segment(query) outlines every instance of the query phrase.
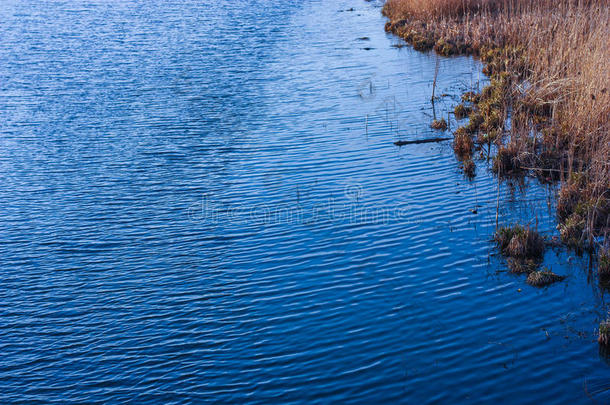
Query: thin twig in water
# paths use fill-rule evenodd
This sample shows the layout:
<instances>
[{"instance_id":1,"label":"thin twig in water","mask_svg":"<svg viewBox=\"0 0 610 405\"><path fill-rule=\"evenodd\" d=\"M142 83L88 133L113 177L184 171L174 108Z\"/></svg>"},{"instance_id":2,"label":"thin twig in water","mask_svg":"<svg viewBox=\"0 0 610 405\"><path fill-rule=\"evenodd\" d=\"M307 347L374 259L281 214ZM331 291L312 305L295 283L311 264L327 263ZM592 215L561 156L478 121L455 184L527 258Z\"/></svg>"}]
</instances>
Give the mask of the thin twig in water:
<instances>
[{"instance_id":1,"label":"thin twig in water","mask_svg":"<svg viewBox=\"0 0 610 405\"><path fill-rule=\"evenodd\" d=\"M433 83L433 87L431 100L434 104L435 96L435 89L438 75L439 69L439 62L440 60L438 55L436 55L435 66L434 78Z\"/></svg>"}]
</instances>

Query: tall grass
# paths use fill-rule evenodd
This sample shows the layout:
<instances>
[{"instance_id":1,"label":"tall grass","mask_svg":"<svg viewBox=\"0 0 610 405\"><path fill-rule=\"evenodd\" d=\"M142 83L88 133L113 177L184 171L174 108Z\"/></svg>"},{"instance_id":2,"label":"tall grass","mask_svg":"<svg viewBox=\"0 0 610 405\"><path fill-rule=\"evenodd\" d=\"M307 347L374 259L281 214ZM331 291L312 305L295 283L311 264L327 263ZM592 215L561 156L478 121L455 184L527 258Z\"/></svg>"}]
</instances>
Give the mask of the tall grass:
<instances>
[{"instance_id":1,"label":"tall grass","mask_svg":"<svg viewBox=\"0 0 610 405\"><path fill-rule=\"evenodd\" d=\"M495 9L496 4L500 2L496 0L387 0L385 7L388 16L392 18L399 17L433 18L442 17L461 16L467 13L471 13L479 11L483 9Z\"/></svg>"},{"instance_id":2,"label":"tall grass","mask_svg":"<svg viewBox=\"0 0 610 405\"><path fill-rule=\"evenodd\" d=\"M496 81L505 84L500 117L512 117L510 129L500 125L500 136L493 138L499 147L510 145L504 152L518 155L520 164L543 173L554 173L571 192L563 191L559 194L570 198L560 202L563 222L572 224L570 234L593 243L595 235L607 235L610 228L610 37L610 0L387 0L383 12L390 19L387 28L422 50L434 47L440 54L473 53L488 63L487 71ZM489 109L481 108L481 114L490 114Z\"/></svg>"}]
</instances>

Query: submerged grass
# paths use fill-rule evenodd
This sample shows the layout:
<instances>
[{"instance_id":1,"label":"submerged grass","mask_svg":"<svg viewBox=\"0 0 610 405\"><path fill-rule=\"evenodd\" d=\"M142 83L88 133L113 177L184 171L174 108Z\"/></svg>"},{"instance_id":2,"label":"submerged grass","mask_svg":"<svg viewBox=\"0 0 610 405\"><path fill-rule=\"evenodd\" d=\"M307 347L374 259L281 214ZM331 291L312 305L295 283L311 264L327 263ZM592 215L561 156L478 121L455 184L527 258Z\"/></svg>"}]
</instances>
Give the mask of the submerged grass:
<instances>
[{"instance_id":1,"label":"submerged grass","mask_svg":"<svg viewBox=\"0 0 610 405\"><path fill-rule=\"evenodd\" d=\"M382 10L389 19L386 29L400 36L419 50L434 50L441 55L474 54L485 63L484 73L490 76L492 82L479 93L467 92L454 112L458 119L468 114L469 123L456 132L454 147L457 154L469 159L472 149L465 135L471 135L479 145L496 145L492 168L500 177L531 174L543 181L561 181L557 212L563 241L573 247L599 248L596 241L607 239L610 227L610 62L610 1L604 0L388 0Z\"/></svg>"}]
</instances>

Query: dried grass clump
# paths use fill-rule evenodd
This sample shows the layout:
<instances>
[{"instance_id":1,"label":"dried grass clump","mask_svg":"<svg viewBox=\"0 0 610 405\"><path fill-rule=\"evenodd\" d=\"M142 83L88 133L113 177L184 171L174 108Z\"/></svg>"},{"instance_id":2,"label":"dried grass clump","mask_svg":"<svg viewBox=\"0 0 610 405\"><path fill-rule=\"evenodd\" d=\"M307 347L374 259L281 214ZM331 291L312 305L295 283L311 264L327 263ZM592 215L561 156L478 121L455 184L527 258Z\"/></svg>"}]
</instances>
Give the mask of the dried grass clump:
<instances>
[{"instance_id":1,"label":"dried grass clump","mask_svg":"<svg viewBox=\"0 0 610 405\"><path fill-rule=\"evenodd\" d=\"M519 274L528 274L537 270L539 263L537 260L527 259L523 260L525 259L507 258L507 264L509 269L512 273Z\"/></svg>"},{"instance_id":2,"label":"dried grass clump","mask_svg":"<svg viewBox=\"0 0 610 405\"><path fill-rule=\"evenodd\" d=\"M600 323L599 330L598 343L601 345L605 346L609 346L610 344L610 320L607 320Z\"/></svg>"},{"instance_id":3,"label":"dried grass clump","mask_svg":"<svg viewBox=\"0 0 610 405\"><path fill-rule=\"evenodd\" d=\"M541 260L544 255L545 247L544 238L535 230L529 227L524 227L520 225L515 225L499 228L495 234L494 239L503 255L513 258L522 259Z\"/></svg>"},{"instance_id":4,"label":"dried grass clump","mask_svg":"<svg viewBox=\"0 0 610 405\"><path fill-rule=\"evenodd\" d=\"M587 247L585 229L585 221L579 215L572 215L558 225L562 242L566 245L580 252Z\"/></svg>"},{"instance_id":5,"label":"dried grass clump","mask_svg":"<svg viewBox=\"0 0 610 405\"><path fill-rule=\"evenodd\" d=\"M559 192L556 211L557 215L560 220L566 220L574 211L579 201L581 190L584 185L583 176L576 173L574 173L570 178L563 183Z\"/></svg>"},{"instance_id":6,"label":"dried grass clump","mask_svg":"<svg viewBox=\"0 0 610 405\"><path fill-rule=\"evenodd\" d=\"M476 173L476 166L474 162L471 158L469 158L463 162L463 169L464 173L469 179L473 179L475 177Z\"/></svg>"},{"instance_id":7,"label":"dried grass clump","mask_svg":"<svg viewBox=\"0 0 610 405\"><path fill-rule=\"evenodd\" d=\"M457 45L453 41L440 38L436 43L433 48L438 54L445 56L449 56L455 54L460 53Z\"/></svg>"},{"instance_id":8,"label":"dried grass clump","mask_svg":"<svg viewBox=\"0 0 610 405\"><path fill-rule=\"evenodd\" d=\"M483 123L485 119L484 118L481 113L477 110L473 110L469 116L469 122L466 126L465 128L467 132L471 134L475 134Z\"/></svg>"},{"instance_id":9,"label":"dried grass clump","mask_svg":"<svg viewBox=\"0 0 610 405\"><path fill-rule=\"evenodd\" d=\"M444 118L439 120L434 120L431 124L431 128L434 129L439 130L443 130L443 131L447 129L447 123Z\"/></svg>"},{"instance_id":10,"label":"dried grass clump","mask_svg":"<svg viewBox=\"0 0 610 405\"><path fill-rule=\"evenodd\" d=\"M518 176L523 175L525 171L522 162L522 156L518 144L514 143L499 147L496 155L493 159L492 170L497 174L504 177L509 176Z\"/></svg>"},{"instance_id":11,"label":"dried grass clump","mask_svg":"<svg viewBox=\"0 0 610 405\"><path fill-rule=\"evenodd\" d=\"M526 282L530 285L536 287L544 287L559 281L562 281L566 276L561 276L554 273L548 269L543 269L545 270L531 272L528 276Z\"/></svg>"},{"instance_id":12,"label":"dried grass clump","mask_svg":"<svg viewBox=\"0 0 610 405\"><path fill-rule=\"evenodd\" d=\"M595 250L596 240L592 235L608 235L610 216L610 190L606 186L606 191L602 192L596 191L599 183L586 180L585 175L573 174L569 180L565 181L559 193L557 208L557 215L560 221L559 229L563 240L567 245L580 251L585 250Z\"/></svg>"},{"instance_id":13,"label":"dried grass clump","mask_svg":"<svg viewBox=\"0 0 610 405\"><path fill-rule=\"evenodd\" d=\"M472 91L470 91L465 93L464 93L461 98L463 102L467 102L478 103L480 96L476 93Z\"/></svg>"},{"instance_id":14,"label":"dried grass clump","mask_svg":"<svg viewBox=\"0 0 610 405\"><path fill-rule=\"evenodd\" d=\"M464 105L463 103L457 105L454 109L454 114L456 118L456 119L460 120L465 118L472 112L472 108Z\"/></svg>"},{"instance_id":15,"label":"dried grass clump","mask_svg":"<svg viewBox=\"0 0 610 405\"><path fill-rule=\"evenodd\" d=\"M454 151L459 158L463 159L467 159L471 157L474 146L474 143L471 136L462 129L464 128L459 128L454 135L454 141L453 145Z\"/></svg>"}]
</instances>

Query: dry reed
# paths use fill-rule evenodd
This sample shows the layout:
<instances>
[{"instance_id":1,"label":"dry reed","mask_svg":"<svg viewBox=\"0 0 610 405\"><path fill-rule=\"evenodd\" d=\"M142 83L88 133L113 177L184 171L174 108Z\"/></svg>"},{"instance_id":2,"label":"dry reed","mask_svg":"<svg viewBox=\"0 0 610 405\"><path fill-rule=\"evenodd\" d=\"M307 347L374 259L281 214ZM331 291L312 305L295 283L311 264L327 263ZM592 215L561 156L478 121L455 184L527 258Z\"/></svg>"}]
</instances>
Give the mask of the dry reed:
<instances>
[{"instance_id":1,"label":"dry reed","mask_svg":"<svg viewBox=\"0 0 610 405\"><path fill-rule=\"evenodd\" d=\"M494 161L494 169L501 175L530 173L545 181L562 180L562 190L559 197L558 216L563 225L579 224L565 229L573 241L594 246L596 235L608 236L610 224L610 40L610 0L388 0L382 10L389 19L386 29L400 36L419 50L433 49L443 55L464 53L478 55L486 65L483 71L491 77L491 85L480 94L466 93L463 99L474 104L469 123L465 128L469 133L476 134L478 143L496 143L500 152ZM511 118L509 128L504 124Z\"/></svg>"}]
</instances>

